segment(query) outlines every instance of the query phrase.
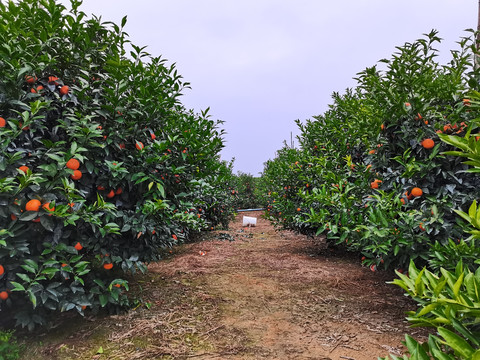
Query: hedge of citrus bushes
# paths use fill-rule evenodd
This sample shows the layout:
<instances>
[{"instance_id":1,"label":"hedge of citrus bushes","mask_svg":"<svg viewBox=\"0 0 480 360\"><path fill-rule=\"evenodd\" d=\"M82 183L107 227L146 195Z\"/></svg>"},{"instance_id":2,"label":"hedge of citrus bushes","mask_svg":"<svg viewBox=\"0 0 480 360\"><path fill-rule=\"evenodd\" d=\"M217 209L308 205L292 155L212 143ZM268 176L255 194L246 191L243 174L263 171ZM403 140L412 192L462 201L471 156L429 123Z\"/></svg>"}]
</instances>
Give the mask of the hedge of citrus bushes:
<instances>
[{"instance_id":1,"label":"hedge of citrus bushes","mask_svg":"<svg viewBox=\"0 0 480 360\"><path fill-rule=\"evenodd\" d=\"M445 65L437 63L435 46L441 40L434 30L423 38L400 47L392 57L358 74L358 86L342 94L334 93L332 104L327 112L303 123L297 122L302 133L299 137L300 149L285 147L278 151L276 158L266 163L261 184L268 188L267 215L277 226L313 236L325 235L328 246L341 247L357 253L360 262L374 271L394 268L400 278L394 281L419 303L419 309L410 314L409 319L414 325L436 327L438 332L422 345L407 335L406 344L412 359L473 359L479 357L478 311L479 255L480 222L475 200L480 196L480 178L477 173L480 147L478 94L480 74L479 68L473 64L475 49L473 37L460 39L460 49L451 52L451 61Z\"/></svg>"},{"instance_id":2,"label":"hedge of citrus bushes","mask_svg":"<svg viewBox=\"0 0 480 360\"><path fill-rule=\"evenodd\" d=\"M470 236L464 232L466 225L453 210L460 209L465 211L480 194L480 179L469 171L462 158L447 156L443 152L455 150L452 145L440 141L439 134L451 134L462 136L477 126L473 121L479 114L477 108L472 108L465 94L472 90L477 90L479 72L471 64L470 42L466 39L461 41L461 50L452 53L453 57L449 65L441 65L436 62L434 46L440 41L435 31L426 37L399 48L391 59L384 60L381 67L374 66L358 74L358 86L342 95L335 93L328 112L299 124L301 149L282 148L276 158L266 163L263 175L264 183L270 184L268 206L270 218L280 226L314 236L324 234L330 245L344 247L358 252L364 264L376 269L392 267L404 270L412 259L432 267L446 266L452 269L464 255L466 264L473 264L479 253L464 241Z\"/></svg>"},{"instance_id":3,"label":"hedge of citrus bushes","mask_svg":"<svg viewBox=\"0 0 480 360\"><path fill-rule=\"evenodd\" d=\"M0 305L3 314L14 314L17 324L31 328L38 324L45 324L52 311L96 311L103 306L113 311L130 303L126 295L128 284L121 274L146 270L147 263L160 259L166 249L189 238L191 233L213 228L218 225L227 226L232 214L234 198L228 188L232 180L231 168L220 160L219 153L223 146L221 123L210 118L207 112L196 113L185 108L179 100L182 91L189 86L166 60L149 55L144 48L131 43L123 29L126 19L121 24L103 23L97 17L87 18L80 8L81 2L72 0L70 11L54 0L20 0L0 3L0 168Z\"/></svg>"}]
</instances>

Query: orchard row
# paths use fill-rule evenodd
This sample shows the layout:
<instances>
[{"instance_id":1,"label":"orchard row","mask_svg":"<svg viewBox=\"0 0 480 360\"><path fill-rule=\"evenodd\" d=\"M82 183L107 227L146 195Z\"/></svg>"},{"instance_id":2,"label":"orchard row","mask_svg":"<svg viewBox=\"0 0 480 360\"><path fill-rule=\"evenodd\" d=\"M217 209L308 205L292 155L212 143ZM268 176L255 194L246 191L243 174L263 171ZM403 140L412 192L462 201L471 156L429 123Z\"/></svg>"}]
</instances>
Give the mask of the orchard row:
<instances>
[{"instance_id":1,"label":"orchard row","mask_svg":"<svg viewBox=\"0 0 480 360\"><path fill-rule=\"evenodd\" d=\"M266 162L261 185L267 189L267 215L277 226L312 236L324 236L330 247L340 247L358 254L359 262L375 271L394 268L399 278L393 281L418 303L418 309L409 313L408 319L414 326L437 327L437 333L430 335L428 343L422 344L406 335L408 354L401 359L474 359L480 356L480 337L477 330L480 280L479 260L480 214L476 201L480 194L480 144L478 131L480 104L480 69L471 62L478 56L473 39L462 38L460 51L452 51L452 61L447 65L437 64L435 46L440 40L435 32L431 32L427 37L404 45L388 60L382 60L382 66L369 68L357 75L358 86L342 95L335 93L328 111L303 124L299 122L301 149L285 147L278 151L276 159Z\"/></svg>"}]
</instances>

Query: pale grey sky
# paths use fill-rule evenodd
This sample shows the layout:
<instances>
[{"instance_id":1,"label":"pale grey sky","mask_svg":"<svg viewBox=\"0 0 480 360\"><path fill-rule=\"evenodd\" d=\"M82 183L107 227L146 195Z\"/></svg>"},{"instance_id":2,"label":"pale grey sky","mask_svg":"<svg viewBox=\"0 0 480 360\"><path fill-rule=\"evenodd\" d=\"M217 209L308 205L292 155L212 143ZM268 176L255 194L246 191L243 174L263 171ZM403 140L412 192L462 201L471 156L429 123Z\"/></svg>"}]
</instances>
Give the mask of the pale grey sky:
<instances>
[{"instance_id":1,"label":"pale grey sky","mask_svg":"<svg viewBox=\"0 0 480 360\"><path fill-rule=\"evenodd\" d=\"M304 120L324 112L331 101L330 96L333 91L342 92L347 88L355 86L354 76L365 68L376 64L381 58L390 57L396 46L411 42L436 28L444 41L438 48L441 52L440 60L449 61L449 50L457 48L456 41L467 34L462 30L476 27L478 2L474 0L345 0L330 1L312 0L246 0L240 1L218 0L84 0L82 10L89 15L93 13L118 24L124 15L129 16L125 29L134 45L148 45L147 51L156 56L161 55L172 63L176 63L179 72L193 87L184 93L183 104L198 111L210 107L212 118L225 120L226 145L221 158L228 160L235 156L235 169L255 175L262 171L264 161L274 157L284 140L290 140L290 133L298 134L294 120Z\"/></svg>"}]
</instances>

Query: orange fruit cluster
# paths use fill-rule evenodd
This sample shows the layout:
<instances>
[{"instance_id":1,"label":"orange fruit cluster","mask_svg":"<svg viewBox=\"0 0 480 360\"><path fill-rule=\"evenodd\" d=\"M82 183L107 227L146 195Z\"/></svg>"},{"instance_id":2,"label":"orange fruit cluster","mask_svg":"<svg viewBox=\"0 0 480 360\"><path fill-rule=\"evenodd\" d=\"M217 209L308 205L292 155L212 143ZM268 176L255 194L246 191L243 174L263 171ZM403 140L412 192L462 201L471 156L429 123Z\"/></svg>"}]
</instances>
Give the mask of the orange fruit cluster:
<instances>
[{"instance_id":1,"label":"orange fruit cluster","mask_svg":"<svg viewBox=\"0 0 480 360\"><path fill-rule=\"evenodd\" d=\"M373 189L378 189L379 187L379 185L382 181L378 179L375 179L372 183L371 181L370 187Z\"/></svg>"}]
</instances>

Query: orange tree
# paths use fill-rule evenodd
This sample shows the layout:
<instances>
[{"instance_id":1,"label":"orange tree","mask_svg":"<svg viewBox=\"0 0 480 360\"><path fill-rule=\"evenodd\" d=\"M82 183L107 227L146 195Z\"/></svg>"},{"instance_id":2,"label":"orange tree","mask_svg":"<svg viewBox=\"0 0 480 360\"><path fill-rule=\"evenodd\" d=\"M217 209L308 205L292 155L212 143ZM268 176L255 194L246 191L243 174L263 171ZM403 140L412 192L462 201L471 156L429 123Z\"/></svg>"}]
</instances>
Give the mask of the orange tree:
<instances>
[{"instance_id":1,"label":"orange tree","mask_svg":"<svg viewBox=\"0 0 480 360\"><path fill-rule=\"evenodd\" d=\"M82 314L87 310L97 311L104 306L112 311L128 304L128 283L120 277L123 272L145 271L147 262L158 260L165 249L189 237L191 233L222 224L227 227L231 214L233 198L226 187L232 176L229 166L219 160L219 152L223 146L221 122L210 120L207 111L197 114L184 108L178 98L188 85L163 58L150 56L144 48L131 44L123 30L126 19L120 24L102 23L95 17L88 19L79 8L82 2L71 0L71 11L53 0L25 0L0 4L0 175L0 306L14 315L19 325L32 327L45 323L49 312L74 310Z\"/></svg>"},{"instance_id":2,"label":"orange tree","mask_svg":"<svg viewBox=\"0 0 480 360\"><path fill-rule=\"evenodd\" d=\"M248 173L238 172L233 178L233 186L231 189L231 194L235 196L235 204L234 204L237 209L242 209L257 208L260 206L260 202L258 186L258 179L259 179Z\"/></svg>"},{"instance_id":3,"label":"orange tree","mask_svg":"<svg viewBox=\"0 0 480 360\"><path fill-rule=\"evenodd\" d=\"M466 212L459 210L454 211L465 221L464 231L471 236L457 244L451 241L446 248L436 257L450 265L449 261L455 258L460 259L456 265L453 272L441 267L439 272L433 273L426 268L418 269L412 261L409 267L408 276L397 272L398 278L392 282L399 286L418 303L417 310L409 312L407 318L413 326L423 326L435 328L437 332L429 335L428 341L422 344L406 334L405 343L409 355L404 355L401 359L477 359L480 355L480 336L478 329L480 298L477 290L480 285L480 270L473 271L463 266L463 259L478 265L478 239L480 239L480 210L475 199ZM478 173L480 169L480 147L477 118L471 121L464 136L440 134L440 139L457 149L444 153L466 159L465 164L469 166L468 173ZM480 104L480 93L472 91L466 101L472 108L478 108ZM391 355L392 360L401 358Z\"/></svg>"},{"instance_id":4,"label":"orange tree","mask_svg":"<svg viewBox=\"0 0 480 360\"><path fill-rule=\"evenodd\" d=\"M269 192L275 193L295 182L295 189L276 198L269 213L284 227L294 229L310 235L325 233L329 244L345 246L360 253L363 261L374 270L380 266L396 266L404 268L411 258L438 268L449 259L450 269L462 255L453 256L458 249L446 250L450 238L458 242L463 236L462 227L453 209L465 209L478 195L478 179L466 171L466 166L458 159L445 157L441 152L451 150L452 146L439 142L438 133L463 134L471 120L478 116L478 110L470 107L468 100L463 101L463 94L478 87L478 70L473 67L470 55L473 48L471 40L463 38L460 51L452 52L452 61L447 65L440 65L435 60L435 44L440 41L435 31L422 39L404 45L388 60L383 60L383 69L369 68L359 74L357 88L343 95L333 94L334 103L326 113L299 125L302 132L299 139L302 148L288 157L280 155L265 167L264 177L272 183ZM273 162L278 169L290 169L287 176L274 179Z\"/></svg>"}]
</instances>

